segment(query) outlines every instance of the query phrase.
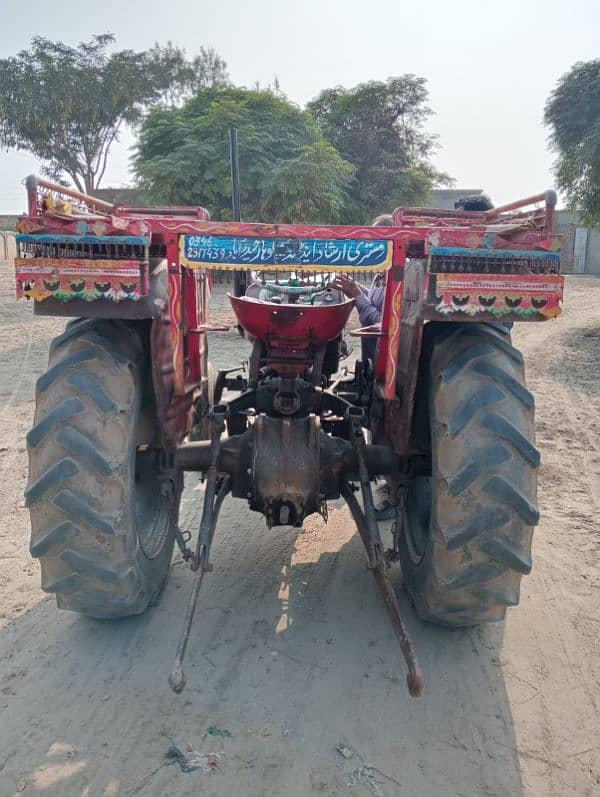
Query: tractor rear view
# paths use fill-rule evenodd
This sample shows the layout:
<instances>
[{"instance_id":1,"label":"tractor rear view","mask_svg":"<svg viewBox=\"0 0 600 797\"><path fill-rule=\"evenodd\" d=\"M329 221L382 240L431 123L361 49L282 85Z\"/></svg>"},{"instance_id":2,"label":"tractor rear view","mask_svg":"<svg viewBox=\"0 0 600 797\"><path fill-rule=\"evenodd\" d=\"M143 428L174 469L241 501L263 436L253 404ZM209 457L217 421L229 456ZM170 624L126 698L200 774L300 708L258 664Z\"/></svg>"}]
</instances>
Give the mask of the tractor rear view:
<instances>
[{"instance_id":1,"label":"tractor rear view","mask_svg":"<svg viewBox=\"0 0 600 797\"><path fill-rule=\"evenodd\" d=\"M520 578L531 569L531 533L538 520L533 398L525 385L523 357L511 343L510 321L543 321L559 314L562 295L559 243L552 230L555 195L551 192L488 211L443 211L419 208L396 209L391 227L336 227L212 222L203 208L142 208L114 206L42 180L28 178L29 211L18 223L17 294L33 299L35 314L73 316L64 333L52 342L48 369L37 382L35 423L28 436L30 472L26 496L32 523L31 554L41 560L43 589L56 594L57 606L104 619L140 613L160 594L176 543L195 575L170 684L176 692L185 686L182 664L222 502L230 494L247 500L250 509L263 514L268 526L300 525L313 512L327 518L328 502L344 497L366 550L367 559L407 661L409 692L420 695L423 679L386 573L398 561L419 617L454 628L503 619L507 607L518 604ZM207 312L213 270L232 270L245 290L229 299L249 348L248 368L240 374L209 367L207 337L224 328L211 326ZM350 374L339 369L346 350L342 336L354 304L334 286L335 275L383 274L387 282L381 324L351 333L377 341L375 360L358 361ZM206 479L201 524L195 539L177 523L184 472L198 471ZM390 541L384 545L375 512L371 485L377 476L385 477L398 499Z\"/></svg>"}]
</instances>

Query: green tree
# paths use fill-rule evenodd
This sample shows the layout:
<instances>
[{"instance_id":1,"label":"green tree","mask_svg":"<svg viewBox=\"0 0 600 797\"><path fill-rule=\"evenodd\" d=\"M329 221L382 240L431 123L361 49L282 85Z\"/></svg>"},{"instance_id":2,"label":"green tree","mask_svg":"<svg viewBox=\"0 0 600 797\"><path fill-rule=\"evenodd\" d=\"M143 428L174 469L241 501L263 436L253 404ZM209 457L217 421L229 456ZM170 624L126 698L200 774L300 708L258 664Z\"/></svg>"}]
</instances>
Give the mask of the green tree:
<instances>
[{"instance_id":1,"label":"green tree","mask_svg":"<svg viewBox=\"0 0 600 797\"><path fill-rule=\"evenodd\" d=\"M148 53L155 63L166 75L172 75L172 81L163 94L163 98L169 105L177 105L194 94L201 88L229 85L229 77L226 63L213 47L200 47L199 53L190 60L187 56L185 49L177 46L170 41L165 45L155 44Z\"/></svg>"},{"instance_id":2,"label":"green tree","mask_svg":"<svg viewBox=\"0 0 600 797\"><path fill-rule=\"evenodd\" d=\"M0 59L0 146L29 151L43 162L45 172L54 179L70 178L78 189L91 192L99 186L106 169L110 149L124 125L137 122L145 108L164 97L174 84L180 85L200 80L200 74L225 68L214 51L201 51L198 62L188 62L177 48L156 46L153 51L135 52L128 50L109 52L116 39L110 34L102 34L74 47L40 37L33 38L31 48L6 59Z\"/></svg>"},{"instance_id":3,"label":"green tree","mask_svg":"<svg viewBox=\"0 0 600 797\"><path fill-rule=\"evenodd\" d=\"M238 128L242 211L243 217L254 221L334 223L343 219L349 199L348 193L354 170L320 134L311 116L272 91L217 86L201 90L180 108L152 108L141 125L138 147L132 163L141 185L156 201L205 205L215 219L232 219L229 154L229 128Z\"/></svg>"},{"instance_id":4,"label":"green tree","mask_svg":"<svg viewBox=\"0 0 600 797\"><path fill-rule=\"evenodd\" d=\"M356 182L352 212L356 221L366 221L379 213L388 212L395 206L417 204L425 200L434 184L451 182L448 177L436 171L429 159L435 147L435 137L424 132L424 125L431 113L427 105L428 96L425 79L410 74L384 81L371 81L349 89L338 87L325 90L307 106L322 133L335 147L343 158L356 166Z\"/></svg>"},{"instance_id":5,"label":"green tree","mask_svg":"<svg viewBox=\"0 0 600 797\"><path fill-rule=\"evenodd\" d=\"M558 187L567 194L570 206L580 215L583 221L591 226L600 224L600 58L586 62L578 62L560 78L545 106L545 122L550 128L550 146L558 154L554 166Z\"/></svg>"}]
</instances>

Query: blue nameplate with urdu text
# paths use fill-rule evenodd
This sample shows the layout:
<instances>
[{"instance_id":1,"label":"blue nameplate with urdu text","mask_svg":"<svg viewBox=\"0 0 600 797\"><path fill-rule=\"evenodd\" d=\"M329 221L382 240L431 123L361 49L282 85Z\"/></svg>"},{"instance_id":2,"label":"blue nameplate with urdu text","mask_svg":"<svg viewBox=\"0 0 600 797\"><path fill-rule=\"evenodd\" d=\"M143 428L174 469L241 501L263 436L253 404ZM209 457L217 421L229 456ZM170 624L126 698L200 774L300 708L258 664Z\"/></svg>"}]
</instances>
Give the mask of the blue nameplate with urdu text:
<instances>
[{"instance_id":1,"label":"blue nameplate with urdu text","mask_svg":"<svg viewBox=\"0 0 600 797\"><path fill-rule=\"evenodd\" d=\"M327 271L350 271L355 270L378 271L386 269L392 264L392 242L388 240L358 239L262 238L211 235L183 235L180 241L180 262L189 268L275 270L289 271L301 269Z\"/></svg>"}]
</instances>

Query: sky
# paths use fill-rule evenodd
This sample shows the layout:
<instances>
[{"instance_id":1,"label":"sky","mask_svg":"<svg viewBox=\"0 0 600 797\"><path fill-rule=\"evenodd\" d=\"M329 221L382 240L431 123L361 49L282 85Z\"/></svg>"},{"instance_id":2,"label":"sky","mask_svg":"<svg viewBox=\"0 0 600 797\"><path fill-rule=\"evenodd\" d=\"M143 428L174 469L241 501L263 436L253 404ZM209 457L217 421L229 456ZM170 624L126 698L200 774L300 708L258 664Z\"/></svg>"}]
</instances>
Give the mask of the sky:
<instances>
[{"instance_id":1,"label":"sky","mask_svg":"<svg viewBox=\"0 0 600 797\"><path fill-rule=\"evenodd\" d=\"M433 114L427 128L438 137L439 147L433 159L436 167L453 177L457 188L483 188L497 204L552 188L552 155L547 148L547 131L542 122L544 103L559 78L574 63L600 57L600 0L477 0L410 0L160 0L107 0L85 4L85 12L70 0L29 0L25 12L17 14L15 0L0 0L0 59L27 48L33 34L75 45L97 33L114 32L118 48L146 49L155 42L180 44L192 57L202 45L214 47L227 62L231 78L237 85L271 84L276 76L289 99L302 106L325 88L340 85L350 88L358 83L411 73L427 78ZM0 150L0 213L23 212L26 198L21 182L28 173L39 172L39 163L26 153ZM103 186L127 185L133 135L127 132L113 150Z\"/></svg>"}]
</instances>

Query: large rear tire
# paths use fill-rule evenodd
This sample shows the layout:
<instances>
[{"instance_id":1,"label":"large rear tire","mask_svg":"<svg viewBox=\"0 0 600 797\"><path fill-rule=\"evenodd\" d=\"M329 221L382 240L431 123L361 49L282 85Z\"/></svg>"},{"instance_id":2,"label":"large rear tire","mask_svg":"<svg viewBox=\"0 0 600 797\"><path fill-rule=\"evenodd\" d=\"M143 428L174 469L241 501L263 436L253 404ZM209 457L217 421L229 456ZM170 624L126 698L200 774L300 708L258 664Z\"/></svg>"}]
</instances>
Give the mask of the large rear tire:
<instances>
[{"instance_id":1,"label":"large rear tire","mask_svg":"<svg viewBox=\"0 0 600 797\"><path fill-rule=\"evenodd\" d=\"M161 590L167 575L171 559L181 486L180 481L165 478L163 453L160 447L150 376L151 370L143 331L122 322L80 319L69 324L66 331L51 343L48 370L37 380L35 423L28 435L29 469L26 503L30 510L32 530L30 552L41 561L42 589L55 594L58 607L98 618L115 618L142 613Z\"/></svg>"},{"instance_id":2,"label":"large rear tire","mask_svg":"<svg viewBox=\"0 0 600 797\"><path fill-rule=\"evenodd\" d=\"M507 331L483 324L435 325L427 326L421 366L420 399L427 409L432 461L432 476L417 478L409 489L405 501L400 553L405 580L419 615L426 620L454 628L504 619L506 607L519 603L520 579L531 570L531 544L533 528L540 518L536 502L536 479L540 456L534 445L534 400L525 386L523 357L512 345Z\"/></svg>"}]
</instances>

